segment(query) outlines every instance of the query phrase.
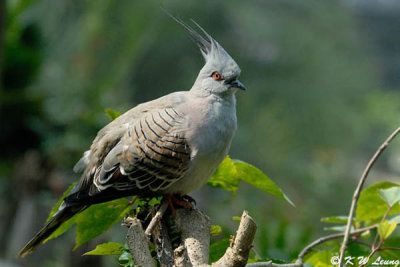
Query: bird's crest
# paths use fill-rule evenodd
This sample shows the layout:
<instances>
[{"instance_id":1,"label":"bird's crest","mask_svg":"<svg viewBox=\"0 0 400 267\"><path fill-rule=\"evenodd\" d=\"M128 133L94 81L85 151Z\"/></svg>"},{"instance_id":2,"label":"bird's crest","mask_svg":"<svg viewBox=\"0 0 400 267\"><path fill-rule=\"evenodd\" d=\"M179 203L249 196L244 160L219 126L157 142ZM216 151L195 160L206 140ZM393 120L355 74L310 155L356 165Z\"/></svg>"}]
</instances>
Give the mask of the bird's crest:
<instances>
[{"instance_id":1,"label":"bird's crest","mask_svg":"<svg viewBox=\"0 0 400 267\"><path fill-rule=\"evenodd\" d=\"M192 41L199 47L202 54L207 63L211 58L222 57L227 57L231 59L230 55L226 52L224 48L209 34L196 22L192 18L191 20L194 25L203 33L201 34L197 31L182 21L182 20L175 17L171 14L168 11L164 10L165 13L182 26L187 30Z\"/></svg>"}]
</instances>

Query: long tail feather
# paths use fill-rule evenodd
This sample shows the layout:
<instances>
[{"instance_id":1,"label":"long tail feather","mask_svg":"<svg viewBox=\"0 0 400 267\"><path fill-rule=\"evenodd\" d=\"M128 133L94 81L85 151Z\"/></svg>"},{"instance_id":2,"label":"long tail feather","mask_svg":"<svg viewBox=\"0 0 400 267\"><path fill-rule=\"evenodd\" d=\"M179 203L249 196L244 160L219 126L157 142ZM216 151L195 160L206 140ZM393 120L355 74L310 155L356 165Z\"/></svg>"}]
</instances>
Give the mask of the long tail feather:
<instances>
[{"instance_id":1,"label":"long tail feather","mask_svg":"<svg viewBox=\"0 0 400 267\"><path fill-rule=\"evenodd\" d=\"M19 253L18 257L23 257L31 253L47 239L58 227L77 213L81 211L86 208L83 206L65 206L65 207L57 211L48 223L31 239Z\"/></svg>"}]
</instances>

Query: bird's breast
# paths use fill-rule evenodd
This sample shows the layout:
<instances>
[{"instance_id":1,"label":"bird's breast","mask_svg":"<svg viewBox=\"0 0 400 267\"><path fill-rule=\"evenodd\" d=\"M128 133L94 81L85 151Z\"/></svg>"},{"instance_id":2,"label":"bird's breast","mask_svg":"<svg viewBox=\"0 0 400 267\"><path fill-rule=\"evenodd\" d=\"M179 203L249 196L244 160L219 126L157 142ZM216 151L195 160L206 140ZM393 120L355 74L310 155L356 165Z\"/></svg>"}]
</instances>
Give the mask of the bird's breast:
<instances>
[{"instance_id":1,"label":"bird's breast","mask_svg":"<svg viewBox=\"0 0 400 267\"><path fill-rule=\"evenodd\" d=\"M192 106L194 112L188 117L187 126L189 130L187 138L192 148L194 154L191 156L207 156L211 157L228 149L230 145L237 126L235 103L214 101L208 99L204 99L204 103L198 103Z\"/></svg>"},{"instance_id":2,"label":"bird's breast","mask_svg":"<svg viewBox=\"0 0 400 267\"><path fill-rule=\"evenodd\" d=\"M179 193L185 194L198 188L205 184L212 174L228 153L237 125L235 103L227 103L215 101L206 101L209 99L203 99L191 104L192 110L188 113L186 124L186 138L190 147L191 153L191 166L184 178L172 187Z\"/></svg>"}]
</instances>

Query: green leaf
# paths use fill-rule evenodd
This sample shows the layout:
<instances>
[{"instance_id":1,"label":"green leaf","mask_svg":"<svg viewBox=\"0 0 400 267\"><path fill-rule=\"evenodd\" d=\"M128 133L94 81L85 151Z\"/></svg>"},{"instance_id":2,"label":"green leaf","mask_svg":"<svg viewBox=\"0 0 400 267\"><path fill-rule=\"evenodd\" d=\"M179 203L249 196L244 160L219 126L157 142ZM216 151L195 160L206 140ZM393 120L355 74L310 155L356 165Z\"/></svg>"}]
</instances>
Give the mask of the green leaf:
<instances>
[{"instance_id":1,"label":"green leaf","mask_svg":"<svg viewBox=\"0 0 400 267\"><path fill-rule=\"evenodd\" d=\"M323 250L314 253L309 257L307 258L306 263L311 263L313 266L318 267L332 267L332 265L331 260L334 255L331 251L327 250Z\"/></svg>"},{"instance_id":2,"label":"green leaf","mask_svg":"<svg viewBox=\"0 0 400 267\"><path fill-rule=\"evenodd\" d=\"M82 255L121 255L124 251L124 245L114 242L107 242L109 243L105 243L97 245L95 249L85 253L85 254Z\"/></svg>"},{"instance_id":3,"label":"green leaf","mask_svg":"<svg viewBox=\"0 0 400 267\"><path fill-rule=\"evenodd\" d=\"M112 120L116 119L117 118L122 114L118 112L109 108L108 108L104 110L106 111L105 112L108 117Z\"/></svg>"},{"instance_id":4,"label":"green leaf","mask_svg":"<svg viewBox=\"0 0 400 267\"><path fill-rule=\"evenodd\" d=\"M162 197L153 197L147 204L152 207L155 207L153 206L157 205L161 204Z\"/></svg>"},{"instance_id":5,"label":"green leaf","mask_svg":"<svg viewBox=\"0 0 400 267\"><path fill-rule=\"evenodd\" d=\"M361 233L360 237L364 239L367 239L371 237L371 233L369 229L368 231L366 231L362 233Z\"/></svg>"},{"instance_id":6,"label":"green leaf","mask_svg":"<svg viewBox=\"0 0 400 267\"><path fill-rule=\"evenodd\" d=\"M383 216L387 210L388 206L386 202L380 197L379 192L382 189L386 189L394 187L398 187L400 185L390 182L378 182L366 188L362 191L357 205L356 212L356 218L358 222L366 221L371 220L377 219L383 217ZM396 203L392 208L389 214L395 214L400 212L400 203Z\"/></svg>"},{"instance_id":7,"label":"green leaf","mask_svg":"<svg viewBox=\"0 0 400 267\"><path fill-rule=\"evenodd\" d=\"M340 226L324 227L323 229L326 231L331 231L344 232L346 228L346 225L340 225ZM351 227L351 231L352 233L355 229L352 225Z\"/></svg>"},{"instance_id":8,"label":"green leaf","mask_svg":"<svg viewBox=\"0 0 400 267\"><path fill-rule=\"evenodd\" d=\"M400 215L399 215L397 216L396 216L390 219L389 222L393 223L400 224Z\"/></svg>"},{"instance_id":9,"label":"green leaf","mask_svg":"<svg viewBox=\"0 0 400 267\"><path fill-rule=\"evenodd\" d=\"M131 207L129 200L125 198L121 198L112 201L99 204L93 205L78 215L76 219L77 226L76 233L75 245L73 251L83 244L106 231L112 226L118 222L130 211Z\"/></svg>"},{"instance_id":10,"label":"green leaf","mask_svg":"<svg viewBox=\"0 0 400 267\"><path fill-rule=\"evenodd\" d=\"M393 232L395 229L397 225L396 223L390 222L386 220L384 221L379 223L378 228L378 233L381 239L384 240L388 238Z\"/></svg>"},{"instance_id":11,"label":"green leaf","mask_svg":"<svg viewBox=\"0 0 400 267\"><path fill-rule=\"evenodd\" d=\"M382 199L391 207L397 203L400 202L400 187L393 187L391 188L382 190L381 189L379 193Z\"/></svg>"},{"instance_id":12,"label":"green leaf","mask_svg":"<svg viewBox=\"0 0 400 267\"><path fill-rule=\"evenodd\" d=\"M81 215L80 214L76 214L76 215L72 217L68 220L62 224L61 225L57 230L52 233L48 238L43 241L43 244L52 239L56 238L61 235L63 234L69 229L76 223L77 216Z\"/></svg>"},{"instance_id":13,"label":"green leaf","mask_svg":"<svg viewBox=\"0 0 400 267\"><path fill-rule=\"evenodd\" d=\"M219 260L224 254L226 250L229 246L230 244L230 240L228 239L223 239L221 240L216 242L210 245L210 249L209 264L210 264Z\"/></svg>"},{"instance_id":14,"label":"green leaf","mask_svg":"<svg viewBox=\"0 0 400 267\"><path fill-rule=\"evenodd\" d=\"M233 216L231 219L231 220L240 222L241 221L241 217L237 216Z\"/></svg>"},{"instance_id":15,"label":"green leaf","mask_svg":"<svg viewBox=\"0 0 400 267\"><path fill-rule=\"evenodd\" d=\"M130 251L125 251L119 256L118 261L119 265L122 266L126 266L133 267L134 265L133 259L131 253L128 252Z\"/></svg>"},{"instance_id":16,"label":"green leaf","mask_svg":"<svg viewBox=\"0 0 400 267\"><path fill-rule=\"evenodd\" d=\"M93 205L64 222L60 227L43 242L44 243L63 234L64 233L75 224L77 224L76 233L75 246L73 250L109 229L112 226L121 220L131 209L131 205L126 198L121 198L109 202Z\"/></svg>"},{"instance_id":17,"label":"green leaf","mask_svg":"<svg viewBox=\"0 0 400 267\"><path fill-rule=\"evenodd\" d=\"M321 222L328 223L338 223L340 224L347 223L348 219L348 216L333 216L329 217L323 217L321 218ZM355 220L357 219L353 218L353 222L357 221Z\"/></svg>"},{"instance_id":18,"label":"green leaf","mask_svg":"<svg viewBox=\"0 0 400 267\"><path fill-rule=\"evenodd\" d=\"M213 236L217 236L221 234L222 233L222 229L221 226L217 225L212 225L210 231L210 235Z\"/></svg>"},{"instance_id":19,"label":"green leaf","mask_svg":"<svg viewBox=\"0 0 400 267\"><path fill-rule=\"evenodd\" d=\"M64 199L74 187L76 184L77 183L73 183L73 184L69 186L67 190L66 190L58 201L53 207L46 221L47 223L50 220L57 211L61 205Z\"/></svg>"},{"instance_id":20,"label":"green leaf","mask_svg":"<svg viewBox=\"0 0 400 267\"><path fill-rule=\"evenodd\" d=\"M392 259L400 259L400 250L392 250L387 249L379 251L379 253L383 258ZM394 247L398 248L400 243L400 236L394 236L392 235L389 239L385 240L383 248L388 247L390 247L394 248Z\"/></svg>"},{"instance_id":21,"label":"green leaf","mask_svg":"<svg viewBox=\"0 0 400 267\"><path fill-rule=\"evenodd\" d=\"M294 206L293 202L289 199L273 181L260 170L254 166L239 160L231 160L228 155L224 160L219 166L213 175L210 179L207 184L212 186L221 188L235 193L238 188L239 184L241 180L249 184L274 196L286 201L290 204Z\"/></svg>"},{"instance_id":22,"label":"green leaf","mask_svg":"<svg viewBox=\"0 0 400 267\"><path fill-rule=\"evenodd\" d=\"M237 171L234 164L228 155L219 166L212 176L208 181L207 184L211 186L221 188L233 192L231 193L235 193L238 188L240 180L240 178L237 173Z\"/></svg>"}]
</instances>

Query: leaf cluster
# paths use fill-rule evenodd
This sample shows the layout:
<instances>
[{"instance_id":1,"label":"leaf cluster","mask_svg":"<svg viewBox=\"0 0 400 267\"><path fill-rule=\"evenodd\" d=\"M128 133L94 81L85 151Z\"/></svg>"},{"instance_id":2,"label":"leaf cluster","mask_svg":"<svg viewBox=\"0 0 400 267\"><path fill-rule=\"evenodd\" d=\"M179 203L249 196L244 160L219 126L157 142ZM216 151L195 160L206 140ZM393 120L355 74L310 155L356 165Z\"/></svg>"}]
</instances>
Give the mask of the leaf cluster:
<instances>
[{"instance_id":1,"label":"leaf cluster","mask_svg":"<svg viewBox=\"0 0 400 267\"><path fill-rule=\"evenodd\" d=\"M353 232L364 227L375 226L372 230L365 231L357 235L353 235L348 248L346 252L345 259L351 260L354 266L363 266L374 263L379 257L393 260L400 259L400 234L397 230L400 223L400 184L389 182L378 182L368 187L363 190L357 203L355 219L353 218L351 231ZM338 239L334 241L327 242L320 246L307 256L305 262L312 264L314 266L332 266L331 259L338 256L342 239ZM333 216L331 217L325 217L320 220L324 223L334 224L334 226L326 227L325 230L342 232L345 230L348 216ZM371 256L368 261L368 255Z\"/></svg>"}]
</instances>

